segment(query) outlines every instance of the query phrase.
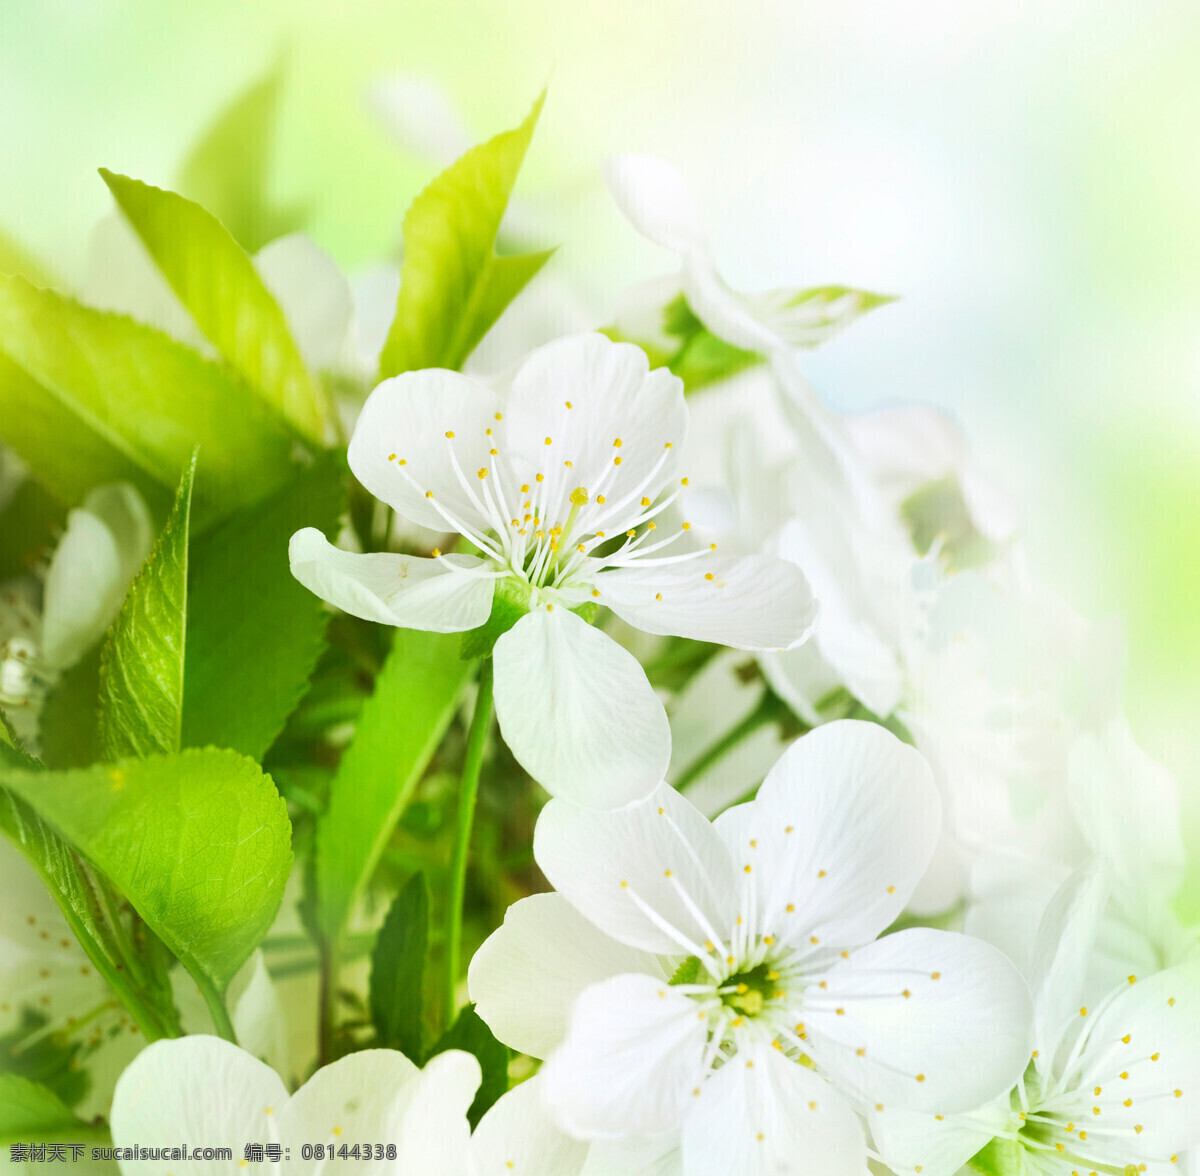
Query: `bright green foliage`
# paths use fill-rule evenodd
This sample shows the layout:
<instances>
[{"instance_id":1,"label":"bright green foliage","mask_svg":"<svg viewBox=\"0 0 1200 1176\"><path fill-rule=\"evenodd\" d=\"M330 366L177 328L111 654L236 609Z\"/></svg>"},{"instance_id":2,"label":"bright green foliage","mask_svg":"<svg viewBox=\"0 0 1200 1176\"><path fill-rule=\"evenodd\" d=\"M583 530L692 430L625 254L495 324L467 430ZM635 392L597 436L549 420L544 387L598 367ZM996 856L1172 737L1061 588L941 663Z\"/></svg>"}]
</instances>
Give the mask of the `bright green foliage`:
<instances>
[{"instance_id":1,"label":"bright green foliage","mask_svg":"<svg viewBox=\"0 0 1200 1176\"><path fill-rule=\"evenodd\" d=\"M83 1047L82 1041L70 1039L59 1033L48 1031L49 1017L26 1004L20 1011L19 1019L10 1031L0 1036L0 1075L16 1075L43 1086L69 1106L74 1106L85 1096L91 1085L91 1078L87 1070L80 1065L79 1055Z\"/></svg>"},{"instance_id":2,"label":"bright green foliage","mask_svg":"<svg viewBox=\"0 0 1200 1176\"><path fill-rule=\"evenodd\" d=\"M448 1050L455 1049L471 1053L479 1061L482 1072L481 1084L467 1114L473 1130L486 1112L508 1090L508 1049L493 1036L489 1028L478 1016L472 1004L463 1009L453 1025L439 1040L430 1052L431 1057Z\"/></svg>"},{"instance_id":3,"label":"bright green foliage","mask_svg":"<svg viewBox=\"0 0 1200 1176\"><path fill-rule=\"evenodd\" d=\"M543 103L543 94L520 126L473 148L443 172L414 200L403 220L404 258L396 313L380 358L380 379L431 366L457 370L507 306L544 265L553 251L498 257L493 245Z\"/></svg>"},{"instance_id":4,"label":"bright green foliage","mask_svg":"<svg viewBox=\"0 0 1200 1176\"><path fill-rule=\"evenodd\" d=\"M374 870L398 820L450 722L460 694L475 666L456 657L459 637L412 630L396 630L391 652L376 682L374 695L363 705L354 741L344 754L332 785L328 808L318 822L316 836L316 871L319 927L329 941L336 940L355 901Z\"/></svg>"},{"instance_id":5,"label":"bright green foliage","mask_svg":"<svg viewBox=\"0 0 1200 1176\"><path fill-rule=\"evenodd\" d=\"M89 1140L93 1142L108 1138L107 1129L83 1122L50 1089L15 1074L0 1074L0 1145L47 1141Z\"/></svg>"},{"instance_id":6,"label":"bright green foliage","mask_svg":"<svg viewBox=\"0 0 1200 1176\"><path fill-rule=\"evenodd\" d=\"M1026 1176L1028 1170L1025 1161L1025 1149L1016 1141L997 1138L993 1140L967 1162L966 1169L978 1176Z\"/></svg>"},{"instance_id":7,"label":"bright green foliage","mask_svg":"<svg viewBox=\"0 0 1200 1176\"><path fill-rule=\"evenodd\" d=\"M39 483L31 478L25 478L17 488L8 504L0 514L0 582L28 571L51 544L56 531L65 525L65 507Z\"/></svg>"},{"instance_id":8,"label":"bright green foliage","mask_svg":"<svg viewBox=\"0 0 1200 1176\"><path fill-rule=\"evenodd\" d=\"M490 657L496 642L529 612L529 587L508 577L496 581L491 610L487 621L477 628L463 633L459 656L466 659Z\"/></svg>"},{"instance_id":9,"label":"bright green foliage","mask_svg":"<svg viewBox=\"0 0 1200 1176\"><path fill-rule=\"evenodd\" d=\"M256 252L270 241L302 227L307 219L307 209L296 205L280 205L269 199L268 169L272 151L283 69L278 65L243 92L213 121L192 149L180 170L178 190L214 214L248 252Z\"/></svg>"},{"instance_id":10,"label":"bright green foliage","mask_svg":"<svg viewBox=\"0 0 1200 1176\"><path fill-rule=\"evenodd\" d=\"M20 275L36 285L45 286L52 284L52 278L48 270L15 239L4 231L0 229L0 274Z\"/></svg>"},{"instance_id":11,"label":"bright green foliage","mask_svg":"<svg viewBox=\"0 0 1200 1176\"><path fill-rule=\"evenodd\" d=\"M120 479L131 481L161 518L167 513L180 472L198 443L204 454L204 467L196 483L192 514L200 529L227 512L258 501L291 477L294 435L272 409L247 390L227 371L157 331L124 316L93 310L51 291L36 289L20 278L0 277L0 410L5 440L27 461L47 488L68 504L78 502L95 484Z\"/></svg>"},{"instance_id":12,"label":"bright green foliage","mask_svg":"<svg viewBox=\"0 0 1200 1176\"><path fill-rule=\"evenodd\" d=\"M216 218L199 205L173 193L100 169L120 208L201 330L246 382L311 440L322 441L325 425L318 405L317 390L305 367L282 312L244 250Z\"/></svg>"},{"instance_id":13,"label":"bright green foliage","mask_svg":"<svg viewBox=\"0 0 1200 1176\"><path fill-rule=\"evenodd\" d=\"M289 575L288 541L292 533L308 524L333 532L344 503L344 455L325 455L266 502L232 517L192 543L188 607L188 637L184 684L183 745L188 746L221 745L261 759L304 693L321 652L329 614L320 600Z\"/></svg>"},{"instance_id":14,"label":"bright green foliage","mask_svg":"<svg viewBox=\"0 0 1200 1176\"><path fill-rule=\"evenodd\" d=\"M55 769L88 766L100 758L98 723L99 676L102 646L98 643L76 663L63 673L48 694L40 716L39 727L42 758L46 766Z\"/></svg>"},{"instance_id":15,"label":"bright green foliage","mask_svg":"<svg viewBox=\"0 0 1200 1176\"><path fill-rule=\"evenodd\" d=\"M180 482L174 509L154 548L130 590L105 643L100 666L98 738L102 757L107 760L179 751L184 683L184 655L187 621L188 536L190 504L196 465L195 453Z\"/></svg>"},{"instance_id":16,"label":"bright green foliage","mask_svg":"<svg viewBox=\"0 0 1200 1176\"><path fill-rule=\"evenodd\" d=\"M257 764L233 752L207 749L58 773L0 770L0 785L14 792L111 879L150 928L179 959L202 987L221 992L265 935L278 910L292 858L286 806Z\"/></svg>"},{"instance_id":17,"label":"bright green foliage","mask_svg":"<svg viewBox=\"0 0 1200 1176\"><path fill-rule=\"evenodd\" d=\"M423 1022L425 965L429 934L429 896L424 874L417 872L397 895L379 932L372 958L369 995L369 1006L379 1046L398 1049L419 1065L423 1062L424 1040Z\"/></svg>"}]
</instances>

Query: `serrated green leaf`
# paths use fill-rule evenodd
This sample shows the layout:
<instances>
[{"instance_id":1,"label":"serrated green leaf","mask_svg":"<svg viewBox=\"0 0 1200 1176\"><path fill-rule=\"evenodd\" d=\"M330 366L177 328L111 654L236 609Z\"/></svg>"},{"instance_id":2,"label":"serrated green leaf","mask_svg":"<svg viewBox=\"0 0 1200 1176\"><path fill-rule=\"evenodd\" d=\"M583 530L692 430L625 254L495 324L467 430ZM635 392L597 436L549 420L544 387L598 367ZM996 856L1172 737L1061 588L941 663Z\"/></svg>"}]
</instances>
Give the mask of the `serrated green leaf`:
<instances>
[{"instance_id":1,"label":"serrated green leaf","mask_svg":"<svg viewBox=\"0 0 1200 1176\"><path fill-rule=\"evenodd\" d=\"M64 672L48 693L39 718L39 739L42 758L48 768L59 769L88 766L101 758L98 731L99 686L101 645L97 644L76 663Z\"/></svg>"},{"instance_id":2,"label":"serrated green leaf","mask_svg":"<svg viewBox=\"0 0 1200 1176\"><path fill-rule=\"evenodd\" d=\"M301 698L322 650L329 614L321 601L290 576L287 547L291 534L307 524L334 531L345 502L344 454L325 454L286 487L251 510L237 514L192 543L182 737L184 746L217 745L232 748L261 760Z\"/></svg>"},{"instance_id":3,"label":"serrated green leaf","mask_svg":"<svg viewBox=\"0 0 1200 1176\"><path fill-rule=\"evenodd\" d=\"M424 875L417 872L398 893L379 932L372 957L369 993L369 1006L379 1046L398 1049L418 1065L424 1061L424 982L429 933L429 897Z\"/></svg>"},{"instance_id":4,"label":"serrated green leaf","mask_svg":"<svg viewBox=\"0 0 1200 1176\"><path fill-rule=\"evenodd\" d=\"M465 1007L450 1028L439 1040L430 1052L430 1057L452 1049L462 1050L472 1054L479 1061L482 1072L482 1082L468 1111L468 1116L473 1130L486 1112L508 1089L508 1068L509 1053L508 1048L495 1038L488 1027L477 1014L473 1004Z\"/></svg>"},{"instance_id":5,"label":"serrated green leaf","mask_svg":"<svg viewBox=\"0 0 1200 1176\"><path fill-rule=\"evenodd\" d=\"M188 535L191 498L196 466L196 453L184 471L170 518L129 592L102 648L99 688L98 736L101 755L107 760L179 751L184 687L184 655L187 626Z\"/></svg>"},{"instance_id":6,"label":"serrated green leaf","mask_svg":"<svg viewBox=\"0 0 1200 1176\"><path fill-rule=\"evenodd\" d=\"M460 694L475 667L457 657L458 636L399 629L395 631L392 649L376 682L374 695L364 703L353 742L344 754L332 785L328 808L318 821L316 833L316 873L320 927L328 941L336 940L349 913L374 870L398 820L450 722Z\"/></svg>"},{"instance_id":7,"label":"serrated green leaf","mask_svg":"<svg viewBox=\"0 0 1200 1176\"><path fill-rule=\"evenodd\" d=\"M318 402L318 391L307 371L283 313L244 250L217 219L198 204L179 195L100 168L101 175L124 214L201 330L245 382L308 437L320 443L324 436L324 421Z\"/></svg>"},{"instance_id":8,"label":"serrated green leaf","mask_svg":"<svg viewBox=\"0 0 1200 1176\"><path fill-rule=\"evenodd\" d=\"M544 265L554 250L499 258L494 248L498 230L545 98L541 95L523 124L471 149L436 178L413 202L403 220L404 254L397 310L380 357L380 379L431 366L458 369L510 302Z\"/></svg>"},{"instance_id":9,"label":"serrated green leaf","mask_svg":"<svg viewBox=\"0 0 1200 1176\"><path fill-rule=\"evenodd\" d=\"M0 581L28 572L52 543L55 533L65 526L66 508L36 480L26 477L17 488L8 504L0 515Z\"/></svg>"},{"instance_id":10,"label":"serrated green leaf","mask_svg":"<svg viewBox=\"0 0 1200 1176\"><path fill-rule=\"evenodd\" d=\"M0 1074L0 1145L70 1139L93 1140L107 1137L107 1129L81 1121L58 1096L44 1086L15 1074Z\"/></svg>"},{"instance_id":11,"label":"serrated green leaf","mask_svg":"<svg viewBox=\"0 0 1200 1176\"><path fill-rule=\"evenodd\" d=\"M143 919L203 987L221 992L265 935L279 907L291 862L290 829L284 802L256 763L233 752L207 749L64 772L0 771L0 785L19 797L111 879Z\"/></svg>"},{"instance_id":12,"label":"serrated green leaf","mask_svg":"<svg viewBox=\"0 0 1200 1176\"><path fill-rule=\"evenodd\" d=\"M120 315L94 310L52 291L36 289L23 279L0 276L0 410L5 440L29 463L38 478L67 505L77 504L92 487L105 481L130 480L161 518L168 512L179 473L199 443L205 463L196 483L192 515L199 530L233 510L257 502L293 477L296 436L270 407L248 392L230 372L155 330Z\"/></svg>"},{"instance_id":13,"label":"serrated green leaf","mask_svg":"<svg viewBox=\"0 0 1200 1176\"><path fill-rule=\"evenodd\" d=\"M283 68L277 64L270 72L240 93L204 132L183 163L179 176L178 190L216 215L245 249L253 253L273 239L304 227L308 210L300 206L275 203L269 196L268 172L275 135Z\"/></svg>"}]
</instances>

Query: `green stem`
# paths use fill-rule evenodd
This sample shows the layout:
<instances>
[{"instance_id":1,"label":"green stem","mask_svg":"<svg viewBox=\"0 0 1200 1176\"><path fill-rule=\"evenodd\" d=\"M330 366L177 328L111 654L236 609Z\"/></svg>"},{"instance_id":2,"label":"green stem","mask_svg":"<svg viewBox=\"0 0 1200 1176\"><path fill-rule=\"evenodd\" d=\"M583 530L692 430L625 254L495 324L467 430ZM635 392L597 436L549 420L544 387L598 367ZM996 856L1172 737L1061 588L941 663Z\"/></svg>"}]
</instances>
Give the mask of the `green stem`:
<instances>
[{"instance_id":1,"label":"green stem","mask_svg":"<svg viewBox=\"0 0 1200 1176\"><path fill-rule=\"evenodd\" d=\"M318 1019L318 1066L325 1066L333 1060L335 1033L337 966L338 944L331 942L323 942L320 947L319 970Z\"/></svg>"},{"instance_id":2,"label":"green stem","mask_svg":"<svg viewBox=\"0 0 1200 1176\"><path fill-rule=\"evenodd\" d=\"M207 978L192 973L204 998L218 1034L227 1041L237 1045L237 1036L223 996Z\"/></svg>"},{"instance_id":3,"label":"green stem","mask_svg":"<svg viewBox=\"0 0 1200 1176\"><path fill-rule=\"evenodd\" d=\"M457 1011L456 994L459 976L466 872L484 748L492 714L492 662L490 658L484 660L480 672L477 697L471 723L461 778L456 819L456 836L451 868L451 880L445 949L445 1023L448 1029Z\"/></svg>"},{"instance_id":4,"label":"green stem","mask_svg":"<svg viewBox=\"0 0 1200 1176\"><path fill-rule=\"evenodd\" d=\"M760 728L776 720L779 716L778 702L771 692L767 691L756 707L734 727L706 749L682 771L673 786L679 791L683 791L740 743Z\"/></svg>"}]
</instances>

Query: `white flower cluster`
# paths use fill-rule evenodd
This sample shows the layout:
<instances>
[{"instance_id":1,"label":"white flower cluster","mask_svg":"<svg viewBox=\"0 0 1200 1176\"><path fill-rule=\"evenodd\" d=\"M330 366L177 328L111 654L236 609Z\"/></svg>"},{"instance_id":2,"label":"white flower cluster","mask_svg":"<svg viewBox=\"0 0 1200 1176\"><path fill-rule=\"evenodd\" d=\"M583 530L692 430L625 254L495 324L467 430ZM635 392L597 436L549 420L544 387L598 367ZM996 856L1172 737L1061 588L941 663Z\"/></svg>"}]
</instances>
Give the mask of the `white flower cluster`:
<instances>
[{"instance_id":1,"label":"white flower cluster","mask_svg":"<svg viewBox=\"0 0 1200 1176\"><path fill-rule=\"evenodd\" d=\"M710 337L762 362L686 401L683 381L632 344L590 332L549 341L501 379L430 369L388 378L367 397L348 448L352 473L401 520L446 544L428 556L342 550L313 528L292 537L292 574L326 601L367 621L444 633L478 631L492 659L499 730L516 759L552 796L537 821L533 856L554 891L519 900L472 960L468 984L479 1015L501 1042L543 1064L470 1129L466 1113L481 1079L473 1057L449 1050L419 1069L395 1051L363 1050L320 1070L290 1099L278 1075L246 1051L206 1035L156 1043L134 1059L117 1085L111 1122L117 1148L177 1135L235 1148L233 1163L180 1171L236 1171L246 1139L289 1150L277 1171L319 1174L334 1168L302 1144L397 1141L398 1155L358 1161L355 1170L455 1176L860 1176L868 1170L950 1176L964 1168L1000 1176L1136 1176L1200 1164L1200 935L1172 912L1184 869L1175 781L1135 745L1118 702L1119 643L1032 582L1023 563L1013 509L974 466L954 425L925 407L840 417L818 401L800 373L797 350L823 340L862 310L862 294L737 293L720 278L682 176L660 160L622 156L608 167L610 189L635 228L681 258L671 286ZM712 661L705 699L660 696L633 652L627 631L728 646L751 655ZM738 759L739 692L748 661L758 689L786 705L806 734L735 771L681 773L678 765ZM708 707L703 746L678 746L691 705ZM160 1161L121 1160L125 1175L162 1170Z\"/></svg>"}]
</instances>

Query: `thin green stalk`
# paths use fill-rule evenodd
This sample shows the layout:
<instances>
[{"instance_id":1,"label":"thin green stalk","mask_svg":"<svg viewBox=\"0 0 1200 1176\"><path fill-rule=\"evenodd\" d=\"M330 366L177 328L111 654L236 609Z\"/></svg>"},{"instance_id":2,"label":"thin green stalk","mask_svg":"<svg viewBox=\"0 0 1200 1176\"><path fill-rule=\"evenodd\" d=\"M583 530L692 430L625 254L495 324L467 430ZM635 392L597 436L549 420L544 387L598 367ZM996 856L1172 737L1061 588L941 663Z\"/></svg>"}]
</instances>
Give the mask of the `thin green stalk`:
<instances>
[{"instance_id":1,"label":"thin green stalk","mask_svg":"<svg viewBox=\"0 0 1200 1176\"><path fill-rule=\"evenodd\" d=\"M337 966L338 944L325 941L320 945L318 1011L318 1066L324 1066L332 1062L335 1036Z\"/></svg>"},{"instance_id":2,"label":"thin green stalk","mask_svg":"<svg viewBox=\"0 0 1200 1176\"><path fill-rule=\"evenodd\" d=\"M483 660L479 678L478 692L469 732L459 791L456 819L456 836L451 868L451 880L445 949L445 1025L449 1027L457 1010L456 999L461 953L461 941L467 865L484 748L492 713L492 663L490 658Z\"/></svg>"},{"instance_id":3,"label":"thin green stalk","mask_svg":"<svg viewBox=\"0 0 1200 1176\"><path fill-rule=\"evenodd\" d=\"M237 1045L237 1036L222 994L208 980L192 973L202 993L218 1034L227 1041Z\"/></svg>"},{"instance_id":4,"label":"thin green stalk","mask_svg":"<svg viewBox=\"0 0 1200 1176\"><path fill-rule=\"evenodd\" d=\"M757 706L733 728L702 752L700 756L689 764L674 782L674 787L680 791L684 790L744 740L760 728L776 720L779 715L777 700L769 690Z\"/></svg>"}]
</instances>

